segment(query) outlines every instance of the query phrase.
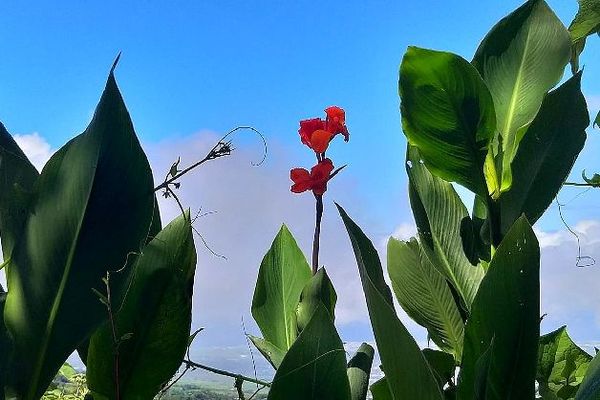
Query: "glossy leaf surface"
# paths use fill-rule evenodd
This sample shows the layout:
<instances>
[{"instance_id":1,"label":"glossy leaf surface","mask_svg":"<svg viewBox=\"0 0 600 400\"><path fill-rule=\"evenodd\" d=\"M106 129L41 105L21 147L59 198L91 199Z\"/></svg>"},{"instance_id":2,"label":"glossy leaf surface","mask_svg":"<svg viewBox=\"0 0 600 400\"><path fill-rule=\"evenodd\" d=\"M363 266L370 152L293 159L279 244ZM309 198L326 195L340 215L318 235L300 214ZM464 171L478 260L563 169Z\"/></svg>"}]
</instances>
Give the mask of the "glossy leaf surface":
<instances>
[{"instance_id":1,"label":"glossy leaf surface","mask_svg":"<svg viewBox=\"0 0 600 400\"><path fill-rule=\"evenodd\" d=\"M458 56L451 53L409 47L402 61L400 72L399 86L401 101L402 126L410 144L416 146L429 169L436 175L448 181L455 181L475 192L483 195L487 193L484 171L484 164L490 141L493 137L496 123L492 98L483 81L476 70L469 62Z\"/></svg>"},{"instance_id":2,"label":"glossy leaf surface","mask_svg":"<svg viewBox=\"0 0 600 400\"><path fill-rule=\"evenodd\" d=\"M502 192L509 190L512 184L511 163L515 156L520 142L525 132L523 128L532 122L540 107L546 93L558 83L570 58L571 44L569 33L559 19L543 0L530 0L496 24L483 40L476 52L473 61L490 91L493 99L499 134L497 140L499 148L495 151L496 165Z\"/></svg>"}]
</instances>

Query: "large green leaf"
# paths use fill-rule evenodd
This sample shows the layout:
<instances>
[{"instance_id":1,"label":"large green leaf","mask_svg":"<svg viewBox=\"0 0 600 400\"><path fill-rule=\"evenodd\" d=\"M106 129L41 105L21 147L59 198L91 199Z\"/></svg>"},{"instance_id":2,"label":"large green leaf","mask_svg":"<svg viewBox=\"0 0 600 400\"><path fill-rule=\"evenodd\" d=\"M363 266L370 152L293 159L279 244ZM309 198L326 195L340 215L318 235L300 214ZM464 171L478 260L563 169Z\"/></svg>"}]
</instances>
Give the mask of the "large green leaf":
<instances>
[{"instance_id":1,"label":"large green leaf","mask_svg":"<svg viewBox=\"0 0 600 400\"><path fill-rule=\"evenodd\" d=\"M511 163L516 154L518 146L525 132L525 128L535 117L547 92L558 83L570 58L571 40L567 30L558 18L543 0L530 0L496 24L483 40L476 52L473 63L481 74L492 95L496 112L499 148L495 150L496 169L501 178L501 193L509 190L512 184Z\"/></svg>"},{"instance_id":2,"label":"large green leaf","mask_svg":"<svg viewBox=\"0 0 600 400\"><path fill-rule=\"evenodd\" d=\"M403 59L400 70L399 87L401 102L402 126L409 143L417 147L429 169L436 175L448 181L455 181L475 192L483 195L487 194L486 184L484 176L484 163L491 138L493 138L496 122L492 98L483 81L474 67L468 62L459 56L449 53L409 47Z\"/></svg>"},{"instance_id":3,"label":"large green leaf","mask_svg":"<svg viewBox=\"0 0 600 400\"><path fill-rule=\"evenodd\" d=\"M351 400L365 400L368 393L370 376L374 355L374 351L373 347L366 343L362 343L353 357L349 360L347 368L347 373L350 386Z\"/></svg>"},{"instance_id":4,"label":"large green leaf","mask_svg":"<svg viewBox=\"0 0 600 400\"><path fill-rule=\"evenodd\" d=\"M4 312L4 318L15 344L10 387L20 399L31 400L41 395L69 354L107 318L106 310L92 289L103 290L102 278L110 270L118 269L125 265L131 252L139 251L147 236L153 211L153 181L149 164L134 132L132 123L111 70L107 84L92 121L85 131L58 151L46 165L34 188L34 201L30 207L21 237L13 249L7 276L9 289Z\"/></svg>"},{"instance_id":5,"label":"large green leaf","mask_svg":"<svg viewBox=\"0 0 600 400\"><path fill-rule=\"evenodd\" d=\"M427 329L430 337L442 350L453 353L459 361L461 357L463 343L464 325L460 312L445 278L431 263L422 250L418 242L414 239L408 242L403 242L390 237L387 249L387 266L393 289L400 305L413 320Z\"/></svg>"},{"instance_id":6,"label":"large green leaf","mask_svg":"<svg viewBox=\"0 0 600 400\"><path fill-rule=\"evenodd\" d=\"M162 385L174 375L181 364L189 341L191 321L192 293L196 256L188 212L169 224L145 247L133 266L134 276L121 308L116 314L114 327L119 336L126 334L130 337L119 343L118 350L118 366L120 399L152 399L160 390ZM116 361L114 355L115 346L111 326L106 322L91 338L87 359L87 383L91 391L109 397L115 394Z\"/></svg>"},{"instance_id":7,"label":"large green leaf","mask_svg":"<svg viewBox=\"0 0 600 400\"><path fill-rule=\"evenodd\" d=\"M265 340L284 351L291 347L297 335L297 319L296 312L302 291L311 277L311 270L303 254L289 230L284 224L280 230L261 264L253 297L251 312L261 331Z\"/></svg>"},{"instance_id":8,"label":"large green leaf","mask_svg":"<svg viewBox=\"0 0 600 400\"><path fill-rule=\"evenodd\" d=\"M539 329L539 310L540 306L539 277L539 247L536 237L525 217L517 220L498 248L490 264L489 269L481 284L473 305L472 312L465 328L464 350L459 381L458 400L473 400L474 396L478 373L484 370L481 359L488 365L487 374L482 380L485 384L485 400L534 399ZM491 352L483 357L489 348Z\"/></svg>"},{"instance_id":9,"label":"large green leaf","mask_svg":"<svg viewBox=\"0 0 600 400\"><path fill-rule=\"evenodd\" d=\"M2 250L4 260L9 260L12 250L20 235L26 218L29 206L31 193L35 182L39 175L37 171L2 124L0 122L0 236L2 240Z\"/></svg>"},{"instance_id":10,"label":"large green leaf","mask_svg":"<svg viewBox=\"0 0 600 400\"><path fill-rule=\"evenodd\" d=\"M586 38L587 36L600 32L600 1L596 0L578 0L579 5L579 9L574 19L570 24L569 29L573 43Z\"/></svg>"},{"instance_id":11,"label":"large green leaf","mask_svg":"<svg viewBox=\"0 0 600 400\"><path fill-rule=\"evenodd\" d=\"M345 351L328 312L325 307L320 306L315 311L309 323L291 346L276 373L269 392L268 400L350 400L350 388L346 371L346 362Z\"/></svg>"},{"instance_id":12,"label":"large green leaf","mask_svg":"<svg viewBox=\"0 0 600 400\"><path fill-rule=\"evenodd\" d=\"M583 380L592 357L576 345L571 339L568 334L565 326L541 337L539 341L538 363L537 370L536 379L539 385L539 393L544 399L563 400L574 399L576 393Z\"/></svg>"},{"instance_id":13,"label":"large green leaf","mask_svg":"<svg viewBox=\"0 0 600 400\"><path fill-rule=\"evenodd\" d=\"M385 372L392 398L398 400L404 399L439 400L443 398L435 377L430 367L414 339L400 321L394 309L391 292L384 280L383 273L379 257L372 243L338 204L338 209L348 232L356 258L373 330L382 363L382 368Z\"/></svg>"},{"instance_id":14,"label":"large green leaf","mask_svg":"<svg viewBox=\"0 0 600 400\"><path fill-rule=\"evenodd\" d=\"M575 400L596 400L600 399L600 353L596 353L596 354L588 366L588 368L584 378L575 397Z\"/></svg>"},{"instance_id":15,"label":"large green leaf","mask_svg":"<svg viewBox=\"0 0 600 400\"><path fill-rule=\"evenodd\" d=\"M464 252L461 234L461 228L470 218L469 213L451 184L431 174L425 165L420 162L419 153L414 147L409 147L407 154L407 171L409 178L409 192L411 205L418 229L421 247L431 262L447 279L459 295L462 307L469 311L480 282L484 275L484 269L480 266L473 266Z\"/></svg>"},{"instance_id":16,"label":"large green leaf","mask_svg":"<svg viewBox=\"0 0 600 400\"><path fill-rule=\"evenodd\" d=\"M514 179L512 188L500 198L501 220L501 230L504 235L520 215L525 214L532 224L536 222L554 199L571 171L572 167L586 140L585 128L590 124L586 103L580 89L581 73L578 73L546 97L539 112L529 127L513 163L513 173Z\"/></svg>"},{"instance_id":17,"label":"large green leaf","mask_svg":"<svg viewBox=\"0 0 600 400\"><path fill-rule=\"evenodd\" d=\"M387 378L383 377L371 385L370 389L374 400L394 400L390 391L389 385L387 383Z\"/></svg>"},{"instance_id":18,"label":"large green leaf","mask_svg":"<svg viewBox=\"0 0 600 400\"><path fill-rule=\"evenodd\" d=\"M297 310L297 325L299 332L308 324L316 308L320 305L324 305L334 321L334 310L337 299L337 295L333 286L326 272L325 268L320 268L314 276L312 276L304 288L301 294Z\"/></svg>"}]
</instances>

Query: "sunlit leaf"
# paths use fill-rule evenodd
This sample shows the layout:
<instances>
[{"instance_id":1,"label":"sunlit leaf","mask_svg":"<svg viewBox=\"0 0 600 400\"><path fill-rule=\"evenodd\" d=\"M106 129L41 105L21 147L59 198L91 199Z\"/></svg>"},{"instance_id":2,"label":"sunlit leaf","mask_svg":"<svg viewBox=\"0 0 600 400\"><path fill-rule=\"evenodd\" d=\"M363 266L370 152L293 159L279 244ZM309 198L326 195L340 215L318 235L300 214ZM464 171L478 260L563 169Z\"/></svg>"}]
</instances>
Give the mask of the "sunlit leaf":
<instances>
[{"instance_id":1,"label":"sunlit leaf","mask_svg":"<svg viewBox=\"0 0 600 400\"><path fill-rule=\"evenodd\" d=\"M540 337L539 345L537 373L536 379L539 385L539 393L544 398L565 400L573 399L583 380L589 365L593 357L585 352L572 341L568 334L565 326Z\"/></svg>"},{"instance_id":2,"label":"sunlit leaf","mask_svg":"<svg viewBox=\"0 0 600 400\"><path fill-rule=\"evenodd\" d=\"M297 319L296 312L302 291L311 277L311 270L303 254L289 230L284 224L273 242L271 247L263 259L260 268L252 302L252 314L262 332L264 339L280 349L285 351L291 347L297 335Z\"/></svg>"},{"instance_id":3,"label":"sunlit leaf","mask_svg":"<svg viewBox=\"0 0 600 400\"><path fill-rule=\"evenodd\" d=\"M468 311L475 296L480 282L484 275L484 270L480 265L473 266L467 257L464 251L461 233L461 227L470 220L469 213L451 184L431 174L426 167L421 163L418 151L413 147L409 147L407 154L407 173L409 177L409 191L410 201L419 234L421 247L431 262L444 276L458 293L462 307Z\"/></svg>"},{"instance_id":4,"label":"sunlit leaf","mask_svg":"<svg viewBox=\"0 0 600 400\"><path fill-rule=\"evenodd\" d=\"M558 83L570 58L571 44L569 33L559 19L543 0L530 0L496 24L483 40L476 52L473 63L481 74L493 98L497 120L498 147L495 151L496 169L501 178L501 192L508 191L513 183L511 165L527 126L535 117L547 92Z\"/></svg>"},{"instance_id":5,"label":"sunlit leaf","mask_svg":"<svg viewBox=\"0 0 600 400\"><path fill-rule=\"evenodd\" d=\"M496 126L496 122L492 98L484 83L475 68L464 59L451 53L409 47L403 59L400 70L399 88L401 100L402 126L410 144L416 146L429 169L436 175L448 181L455 181L476 193L484 195L488 192L484 175L484 163L490 142Z\"/></svg>"},{"instance_id":6,"label":"sunlit leaf","mask_svg":"<svg viewBox=\"0 0 600 400\"><path fill-rule=\"evenodd\" d=\"M430 262L415 239L405 242L391 238L388 242L387 255L388 261L387 266L393 289L399 303L408 315L419 324L427 329L430 337L441 349L453 353L459 361L462 353L464 325L457 305L445 278Z\"/></svg>"},{"instance_id":7,"label":"sunlit leaf","mask_svg":"<svg viewBox=\"0 0 600 400\"><path fill-rule=\"evenodd\" d=\"M600 398L600 353L596 353L596 354L588 366L587 371L583 380L575 397L575 400L596 400Z\"/></svg>"}]
</instances>

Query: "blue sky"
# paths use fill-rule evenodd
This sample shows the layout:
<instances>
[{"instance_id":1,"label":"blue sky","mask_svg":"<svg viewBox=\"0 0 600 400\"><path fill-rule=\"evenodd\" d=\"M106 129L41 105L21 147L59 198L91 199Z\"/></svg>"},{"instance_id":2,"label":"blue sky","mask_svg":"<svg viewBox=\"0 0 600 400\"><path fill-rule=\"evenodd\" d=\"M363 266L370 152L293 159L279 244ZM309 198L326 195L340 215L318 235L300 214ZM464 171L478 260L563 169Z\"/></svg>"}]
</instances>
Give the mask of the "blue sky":
<instances>
[{"instance_id":1,"label":"blue sky","mask_svg":"<svg viewBox=\"0 0 600 400\"><path fill-rule=\"evenodd\" d=\"M215 333L206 343L225 344L239 341L240 335L228 336L218 325L239 330L239 317L246 312L258 262L281 222L289 223L305 250L309 250L312 215L311 198L289 195L286 177L291 166L311 166L314 157L297 141L298 120L321 115L323 108L334 103L345 108L352 141L334 143L330 154L337 163L350 165L332 184L328 199L342 202L378 244L402 226L408 229L412 221L406 195L403 163L405 140L400 130L397 89L398 65L408 44L454 52L470 59L481 39L496 21L521 4L517 1L375 1L190 1L165 2L149 1L37 1L34 7L18 1L3 1L0 7L0 119L13 134L30 135L35 132L54 150L85 128L92 115L114 57L123 52L116 76L142 142L146 145L158 176L180 154L186 155L188 163L196 159L216 135L238 125L252 125L262 131L269 142L270 156L263 167L252 168L249 161L260 159L260 147L253 136L237 136L238 161L228 161L211 170L219 179L200 174L184 186L184 197L192 208L201 206L220 211L205 222L222 226L222 231L208 225L203 232L218 250L230 255L229 263L214 260L209 254L201 254L206 278L240 281L240 308L227 308L230 320L202 316L205 309L234 301L219 295L200 283L197 324L213 325ZM329 202L324 229L324 241L337 249L322 257L334 265L342 252L351 265L332 267L332 274L344 279L357 274L342 230ZM592 37L581 62L587 66L583 88L594 112L600 108L600 39ZM574 225L583 220L599 220L598 193L589 192L568 204L565 217ZM553 207L538 227L565 247L567 261L575 249ZM599 131L591 131L587 146L576 167L574 180L583 168L600 170L597 155L600 150ZM364 318L347 318L340 328L349 340L370 339L370 330ZM582 341L600 339L600 321L586 334L583 310L571 320ZM548 2L567 25L577 8L576 0L555 0ZM246 253L230 243L233 236L244 243L244 235L256 235L256 253ZM232 217L238 209L260 217ZM584 251L597 252L597 245L590 238ZM561 198L567 201L580 192L568 189ZM205 194L198 194L195 184L211 185ZM256 181L252 185L236 180L236 174ZM167 216L175 212L165 204ZM243 253L236 262L235 252ZM267 210L261 203L273 204Z\"/></svg>"}]
</instances>

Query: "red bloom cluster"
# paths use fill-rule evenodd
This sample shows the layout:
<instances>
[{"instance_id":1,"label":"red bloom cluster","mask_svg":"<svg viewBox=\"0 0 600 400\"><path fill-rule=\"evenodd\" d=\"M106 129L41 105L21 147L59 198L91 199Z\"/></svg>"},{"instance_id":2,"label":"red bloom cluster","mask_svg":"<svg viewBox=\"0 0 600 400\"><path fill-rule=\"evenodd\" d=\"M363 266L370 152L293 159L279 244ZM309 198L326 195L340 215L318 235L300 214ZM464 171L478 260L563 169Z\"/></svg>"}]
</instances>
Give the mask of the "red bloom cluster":
<instances>
[{"instance_id":1,"label":"red bloom cluster","mask_svg":"<svg viewBox=\"0 0 600 400\"><path fill-rule=\"evenodd\" d=\"M309 171L303 168L295 168L290 171L290 178L294 183L291 188L291 192L300 193L311 189L316 196L322 196L327 188L327 183L338 171L331 173L334 169L332 161L325 157L325 153L332 139L338 134L343 134L345 141L349 141L349 133L345 123L345 111L341 108L336 106L332 106L325 109L326 119L316 118L304 120L300 121L300 125L299 134L302 142L315 151L318 163Z\"/></svg>"},{"instance_id":2,"label":"red bloom cluster","mask_svg":"<svg viewBox=\"0 0 600 400\"><path fill-rule=\"evenodd\" d=\"M345 111L341 108L336 106L332 106L325 109L326 117L325 121L320 118L309 119L300 121L300 125L299 134L302 142L317 153L324 153L327 149L329 143L335 135L340 134L344 136L345 141L349 141L349 133L345 124Z\"/></svg>"}]
</instances>

